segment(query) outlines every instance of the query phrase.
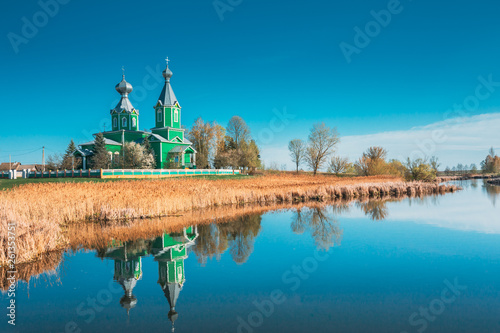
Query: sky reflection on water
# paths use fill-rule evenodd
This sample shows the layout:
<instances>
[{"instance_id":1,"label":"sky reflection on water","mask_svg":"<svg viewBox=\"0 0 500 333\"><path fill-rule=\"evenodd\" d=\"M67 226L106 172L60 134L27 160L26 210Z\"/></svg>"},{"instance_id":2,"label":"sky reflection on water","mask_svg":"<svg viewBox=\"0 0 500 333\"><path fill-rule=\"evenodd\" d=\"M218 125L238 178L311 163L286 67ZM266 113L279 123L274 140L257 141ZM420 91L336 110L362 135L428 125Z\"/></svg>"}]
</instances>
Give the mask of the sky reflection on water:
<instances>
[{"instance_id":1,"label":"sky reflection on water","mask_svg":"<svg viewBox=\"0 0 500 333\"><path fill-rule=\"evenodd\" d=\"M171 331L174 326L176 332L499 332L500 296L500 225L498 201L500 194L499 188L487 187L479 180L459 183L465 190L442 196L405 199L401 201L373 201L249 215L229 223L194 226L169 234L128 242L119 242L88 252L66 253L57 275L48 278L53 283L21 283L18 288L18 331L63 332L69 323L84 332L127 331L146 332Z\"/></svg>"}]
</instances>

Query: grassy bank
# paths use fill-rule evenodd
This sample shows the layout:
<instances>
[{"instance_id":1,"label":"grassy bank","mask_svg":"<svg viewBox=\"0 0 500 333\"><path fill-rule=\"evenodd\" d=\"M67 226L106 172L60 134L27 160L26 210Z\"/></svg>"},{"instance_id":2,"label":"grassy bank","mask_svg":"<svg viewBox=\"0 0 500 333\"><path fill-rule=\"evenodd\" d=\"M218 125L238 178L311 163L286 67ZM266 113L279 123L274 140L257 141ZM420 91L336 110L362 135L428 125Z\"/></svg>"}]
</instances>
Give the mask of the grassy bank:
<instances>
[{"instance_id":1,"label":"grassy bank","mask_svg":"<svg viewBox=\"0 0 500 333\"><path fill-rule=\"evenodd\" d=\"M435 183L406 183L395 177L374 177L340 178L329 176L287 175L272 175L250 178L209 179L187 178L109 182L96 182L36 183L26 184L7 191L0 191L0 248L4 249L0 254L0 263L4 263L6 259L7 230L9 221L16 223L18 262L26 262L32 260L42 253L59 248L66 241L62 235L62 229L72 224L91 222L111 223L112 221L186 214L193 211L232 205L290 203L344 199L416 196L454 191L457 187L440 185Z\"/></svg>"},{"instance_id":2,"label":"grassy bank","mask_svg":"<svg viewBox=\"0 0 500 333\"><path fill-rule=\"evenodd\" d=\"M154 179L112 179L90 178L28 178L26 179L20 178L14 180L4 179L0 179L0 190L9 190L16 187L27 184L54 183L87 183L112 182L135 181L154 181ZM252 177L253 176L241 175L223 175L219 176L190 176L190 178L199 179L213 180L226 179L239 179ZM172 177L169 179L178 178L186 178L184 177Z\"/></svg>"}]
</instances>

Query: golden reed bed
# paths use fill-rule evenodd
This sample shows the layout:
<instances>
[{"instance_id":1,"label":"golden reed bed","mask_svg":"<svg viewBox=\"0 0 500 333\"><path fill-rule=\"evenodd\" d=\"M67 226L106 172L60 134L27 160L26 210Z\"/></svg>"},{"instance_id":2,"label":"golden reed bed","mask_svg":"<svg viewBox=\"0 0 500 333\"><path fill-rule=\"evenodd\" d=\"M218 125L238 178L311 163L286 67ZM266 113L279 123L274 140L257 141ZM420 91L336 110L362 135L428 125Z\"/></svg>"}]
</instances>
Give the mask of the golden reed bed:
<instances>
[{"instance_id":1,"label":"golden reed bed","mask_svg":"<svg viewBox=\"0 0 500 333\"><path fill-rule=\"evenodd\" d=\"M0 192L0 249L0 263L5 263L7 259L7 230L9 222L15 222L17 237L17 262L28 262L36 259L40 254L65 247L69 242L63 235L63 228L76 223L95 222L108 223L112 221L177 215L210 208L253 203L258 204L272 204L343 199L414 196L449 192L458 189L454 186L446 186L435 183L406 183L397 178L389 176L375 177L340 178L329 176L292 175L286 174L243 179L229 179L213 180L180 178L172 179L107 182L69 183L45 183L29 184L6 191Z\"/></svg>"}]
</instances>

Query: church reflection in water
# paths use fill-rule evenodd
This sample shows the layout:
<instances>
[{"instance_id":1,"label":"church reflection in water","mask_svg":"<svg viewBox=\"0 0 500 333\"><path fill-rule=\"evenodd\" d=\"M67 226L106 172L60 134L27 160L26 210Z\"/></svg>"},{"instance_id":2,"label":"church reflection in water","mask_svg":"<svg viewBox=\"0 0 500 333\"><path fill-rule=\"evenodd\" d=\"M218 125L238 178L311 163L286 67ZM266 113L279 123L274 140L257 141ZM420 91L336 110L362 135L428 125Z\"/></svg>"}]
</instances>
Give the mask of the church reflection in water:
<instances>
[{"instance_id":1,"label":"church reflection in water","mask_svg":"<svg viewBox=\"0 0 500 333\"><path fill-rule=\"evenodd\" d=\"M158 282L170 307L168 318L172 323L172 330L179 315L176 310L176 304L185 281L185 261L192 250L200 265L205 265L211 257L219 260L223 253L227 252L236 264L241 265L245 263L253 252L255 240L261 231L262 214L256 213L238 217L229 222L186 227L177 232L164 233L160 237L123 242L114 240L108 246L97 250L97 256L114 260L114 280L122 286L124 293L120 300L120 305L125 309L128 315L138 302L133 290L143 275L143 257L151 255L158 266ZM349 208L345 205L341 207L336 206L298 209L292 214L292 231L296 233L308 232L314 240L317 248L327 251L330 247L341 244L342 232L335 215Z\"/></svg>"},{"instance_id":2,"label":"church reflection in water","mask_svg":"<svg viewBox=\"0 0 500 333\"><path fill-rule=\"evenodd\" d=\"M152 255L158 264L158 270L159 274L158 283L161 287L168 301L170 308L168 317L172 323L172 332L174 329L174 323L178 316L178 314L175 309L176 303L185 281L184 260L188 258L188 249L195 244L195 241L198 237L198 230L196 226L192 226L181 229L181 231L172 233L165 233L156 238L148 240L139 240L127 242L114 241L106 248L99 251L97 255L114 260L114 279L122 286L124 293L120 300L120 304L129 314L131 309L135 307L137 303L137 299L133 294L133 290L137 283L142 277L142 256Z\"/></svg>"}]
</instances>

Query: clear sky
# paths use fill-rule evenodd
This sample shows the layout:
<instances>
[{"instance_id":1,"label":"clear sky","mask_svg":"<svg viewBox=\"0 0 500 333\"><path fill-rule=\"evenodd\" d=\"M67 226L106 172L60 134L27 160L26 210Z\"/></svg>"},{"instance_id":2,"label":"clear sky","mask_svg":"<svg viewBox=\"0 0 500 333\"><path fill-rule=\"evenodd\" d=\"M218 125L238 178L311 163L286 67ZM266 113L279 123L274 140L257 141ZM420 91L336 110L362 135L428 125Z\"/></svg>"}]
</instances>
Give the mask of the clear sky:
<instances>
[{"instance_id":1,"label":"clear sky","mask_svg":"<svg viewBox=\"0 0 500 333\"><path fill-rule=\"evenodd\" d=\"M67 0L16 1L4 0L1 15L1 51L0 100L3 111L3 125L0 134L0 161L8 161L9 156L24 163L41 162L41 146L45 145L47 154L63 151L71 138L80 143L91 140L91 134L110 126L109 110L116 105L119 95L113 88L121 79L121 66L125 67L126 78L135 88L129 99L140 112L140 128L153 128L153 107L160 93L166 55L171 59L170 66L174 74L171 82L182 107L182 124L189 127L198 116L226 125L231 116L240 115L247 121L262 150L265 163L291 164L285 147L292 138L306 138L313 123L323 121L330 126L336 126L342 138L337 152L355 159L370 145L384 145L389 151L389 157L403 158L418 150L440 157L444 165L479 163L491 145L499 149L500 111L500 42L500 5L494 0L475 1L387 0L292 1L234 0L93 1ZM462 116L459 122L450 118Z\"/></svg>"}]
</instances>

